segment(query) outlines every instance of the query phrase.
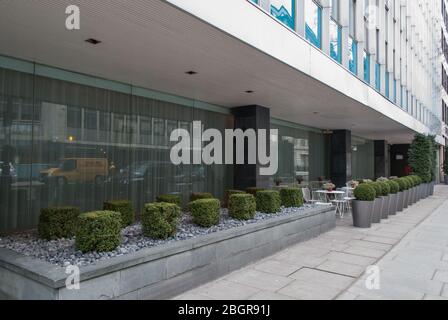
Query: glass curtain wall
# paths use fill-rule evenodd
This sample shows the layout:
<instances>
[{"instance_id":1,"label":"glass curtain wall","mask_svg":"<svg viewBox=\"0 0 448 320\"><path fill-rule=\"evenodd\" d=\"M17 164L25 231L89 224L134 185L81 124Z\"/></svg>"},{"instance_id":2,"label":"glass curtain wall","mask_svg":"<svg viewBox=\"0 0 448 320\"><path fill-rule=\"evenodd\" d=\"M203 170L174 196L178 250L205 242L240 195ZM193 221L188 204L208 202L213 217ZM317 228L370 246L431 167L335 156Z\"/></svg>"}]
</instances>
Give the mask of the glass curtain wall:
<instances>
[{"instance_id":1,"label":"glass curtain wall","mask_svg":"<svg viewBox=\"0 0 448 320\"><path fill-rule=\"evenodd\" d=\"M273 16L290 28L294 30L296 21L295 20L295 0L270 0L270 7L271 15Z\"/></svg>"},{"instance_id":2,"label":"glass curtain wall","mask_svg":"<svg viewBox=\"0 0 448 320\"><path fill-rule=\"evenodd\" d=\"M356 180L363 179L374 179L375 172L374 171L374 142L370 140L363 139L358 137L352 136L352 178Z\"/></svg>"},{"instance_id":3,"label":"glass curtain wall","mask_svg":"<svg viewBox=\"0 0 448 320\"><path fill-rule=\"evenodd\" d=\"M4 69L0 69L0 164L2 169L0 179L0 231L31 228L36 226L40 209L52 206L76 206L85 211L101 209L104 201L114 199L131 199L138 213L144 204L155 200L158 195L168 193L179 193L185 203L193 191L210 192L219 198L223 197L224 190L233 187L233 176L231 167L220 165L194 165L176 166L170 162L170 148L175 142L169 142L171 130L182 127L192 133L192 120L202 121L203 129L214 128L221 130L233 127L233 119L229 115L119 92L92 87Z\"/></svg>"},{"instance_id":4,"label":"glass curtain wall","mask_svg":"<svg viewBox=\"0 0 448 320\"><path fill-rule=\"evenodd\" d=\"M318 48L322 47L321 43L322 35L322 9L315 1L311 0L305 0L305 30L306 28L305 35L307 40Z\"/></svg>"},{"instance_id":5,"label":"glass curtain wall","mask_svg":"<svg viewBox=\"0 0 448 320\"><path fill-rule=\"evenodd\" d=\"M289 184L295 183L297 178L301 177L305 183L311 181L317 181L320 177L324 177L328 175L328 165L327 160L328 158L326 144L326 137L322 133L295 128L277 124L271 124L271 129L278 129L279 157L279 166L277 174L274 178L280 178L283 184Z\"/></svg>"}]
</instances>

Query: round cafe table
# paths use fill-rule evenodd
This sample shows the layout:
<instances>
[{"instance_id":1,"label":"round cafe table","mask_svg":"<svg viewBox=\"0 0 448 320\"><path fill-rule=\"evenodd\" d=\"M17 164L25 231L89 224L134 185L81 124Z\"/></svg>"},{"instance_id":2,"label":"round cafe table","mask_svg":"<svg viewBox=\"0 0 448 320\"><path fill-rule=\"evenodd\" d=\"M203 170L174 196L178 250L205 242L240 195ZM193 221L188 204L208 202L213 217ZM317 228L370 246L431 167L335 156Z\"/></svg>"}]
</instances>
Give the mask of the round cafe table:
<instances>
[{"instance_id":1,"label":"round cafe table","mask_svg":"<svg viewBox=\"0 0 448 320\"><path fill-rule=\"evenodd\" d=\"M337 194L345 194L345 192L343 191L338 191L332 190L334 191L322 190L315 191L320 194L324 194L325 196L326 202L331 202L332 198L331 200L332 196L333 196Z\"/></svg>"}]
</instances>

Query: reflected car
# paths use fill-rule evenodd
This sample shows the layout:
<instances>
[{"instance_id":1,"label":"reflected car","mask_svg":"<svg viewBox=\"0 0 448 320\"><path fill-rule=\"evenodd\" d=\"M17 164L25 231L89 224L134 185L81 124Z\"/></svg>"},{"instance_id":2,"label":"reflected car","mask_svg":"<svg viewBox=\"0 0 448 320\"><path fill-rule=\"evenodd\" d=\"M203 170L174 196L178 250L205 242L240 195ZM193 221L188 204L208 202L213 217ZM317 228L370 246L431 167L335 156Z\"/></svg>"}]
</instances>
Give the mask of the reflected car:
<instances>
[{"instance_id":1,"label":"reflected car","mask_svg":"<svg viewBox=\"0 0 448 320\"><path fill-rule=\"evenodd\" d=\"M61 160L59 166L40 171L42 182L48 181L48 179L54 179L61 185L76 182L93 182L98 185L104 183L108 176L108 160L104 158L67 158Z\"/></svg>"}]
</instances>

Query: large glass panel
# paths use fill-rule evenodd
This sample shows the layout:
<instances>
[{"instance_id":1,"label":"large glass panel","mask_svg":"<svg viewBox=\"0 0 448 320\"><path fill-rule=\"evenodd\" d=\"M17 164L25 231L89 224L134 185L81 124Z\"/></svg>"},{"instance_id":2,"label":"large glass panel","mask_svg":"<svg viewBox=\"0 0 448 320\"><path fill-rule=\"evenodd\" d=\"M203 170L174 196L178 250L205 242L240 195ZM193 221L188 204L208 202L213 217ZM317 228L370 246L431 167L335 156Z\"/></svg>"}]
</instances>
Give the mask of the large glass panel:
<instances>
[{"instance_id":1,"label":"large glass panel","mask_svg":"<svg viewBox=\"0 0 448 320\"><path fill-rule=\"evenodd\" d=\"M341 40L342 30L341 26L336 23L333 19L330 19L330 56L335 60L340 63L341 63Z\"/></svg>"},{"instance_id":2,"label":"large glass panel","mask_svg":"<svg viewBox=\"0 0 448 320\"><path fill-rule=\"evenodd\" d=\"M385 74L385 94L388 99L390 98L390 81L389 72L386 71Z\"/></svg>"},{"instance_id":3,"label":"large glass panel","mask_svg":"<svg viewBox=\"0 0 448 320\"><path fill-rule=\"evenodd\" d=\"M318 5L312 0L305 0L305 19L306 35L306 39L314 45L319 48L321 48L321 43L322 33L321 29L322 25L322 8Z\"/></svg>"},{"instance_id":4,"label":"large glass panel","mask_svg":"<svg viewBox=\"0 0 448 320\"><path fill-rule=\"evenodd\" d=\"M271 14L284 24L290 28L295 30L295 0L272 0L270 1L271 7Z\"/></svg>"},{"instance_id":5,"label":"large glass panel","mask_svg":"<svg viewBox=\"0 0 448 320\"><path fill-rule=\"evenodd\" d=\"M283 184L289 184L295 183L297 178L302 178L305 183L312 181L316 181L321 177L327 176L326 150L326 144L325 136L320 133L278 125L271 125L271 128L279 130L278 142L279 144L279 168L275 178L281 178Z\"/></svg>"},{"instance_id":6,"label":"large glass panel","mask_svg":"<svg viewBox=\"0 0 448 320\"><path fill-rule=\"evenodd\" d=\"M379 63L376 63L375 66L375 86L376 90L380 92L381 90L381 68Z\"/></svg>"},{"instance_id":7,"label":"large glass panel","mask_svg":"<svg viewBox=\"0 0 448 320\"><path fill-rule=\"evenodd\" d=\"M223 132L227 128L233 128L232 117L228 115L175 104L57 80L0 69L0 231L31 228L36 226L40 208L55 206L76 206L85 211L101 209L104 201L112 199L128 199L132 201L136 211L140 212L144 204L155 200L158 195L166 193L177 193L181 195L185 205L192 191L210 192L215 196L222 199L225 191L233 186L232 167L223 165L173 165L170 160L170 148L176 142L170 142L170 135L173 129L184 128L190 132L194 120L202 121L204 128L215 128Z\"/></svg>"},{"instance_id":8,"label":"large glass panel","mask_svg":"<svg viewBox=\"0 0 448 320\"><path fill-rule=\"evenodd\" d=\"M371 58L369 54L368 55L366 51L364 51L364 81L370 84L370 60Z\"/></svg>"},{"instance_id":9,"label":"large glass panel","mask_svg":"<svg viewBox=\"0 0 448 320\"><path fill-rule=\"evenodd\" d=\"M349 69L352 73L356 75L358 71L357 63L358 55L358 45L356 41L351 37L349 37Z\"/></svg>"},{"instance_id":10,"label":"large glass panel","mask_svg":"<svg viewBox=\"0 0 448 320\"><path fill-rule=\"evenodd\" d=\"M373 141L368 140L352 136L352 178L357 180L362 179L373 179L375 174L374 171L374 145Z\"/></svg>"}]
</instances>

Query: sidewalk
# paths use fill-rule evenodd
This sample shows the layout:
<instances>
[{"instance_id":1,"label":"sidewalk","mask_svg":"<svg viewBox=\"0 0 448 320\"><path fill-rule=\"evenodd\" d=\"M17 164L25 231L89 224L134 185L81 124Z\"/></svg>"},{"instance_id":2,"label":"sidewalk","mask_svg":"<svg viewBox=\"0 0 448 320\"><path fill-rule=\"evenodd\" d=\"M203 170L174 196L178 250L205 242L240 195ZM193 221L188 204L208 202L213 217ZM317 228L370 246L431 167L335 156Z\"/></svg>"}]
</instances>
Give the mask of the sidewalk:
<instances>
[{"instance_id":1,"label":"sidewalk","mask_svg":"<svg viewBox=\"0 0 448 320\"><path fill-rule=\"evenodd\" d=\"M196 300L203 299L258 299L262 300L283 299L443 299L448 297L448 186L437 186L435 195L416 204L401 213L375 225L370 229L358 229L353 227L351 216L338 221L338 226L333 230L314 239L296 245L221 278L189 291L175 298ZM381 290L368 290L365 286L365 269L371 265L378 265L381 271L380 276Z\"/></svg>"}]
</instances>

